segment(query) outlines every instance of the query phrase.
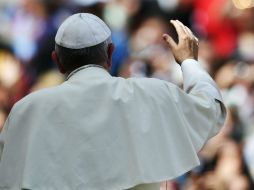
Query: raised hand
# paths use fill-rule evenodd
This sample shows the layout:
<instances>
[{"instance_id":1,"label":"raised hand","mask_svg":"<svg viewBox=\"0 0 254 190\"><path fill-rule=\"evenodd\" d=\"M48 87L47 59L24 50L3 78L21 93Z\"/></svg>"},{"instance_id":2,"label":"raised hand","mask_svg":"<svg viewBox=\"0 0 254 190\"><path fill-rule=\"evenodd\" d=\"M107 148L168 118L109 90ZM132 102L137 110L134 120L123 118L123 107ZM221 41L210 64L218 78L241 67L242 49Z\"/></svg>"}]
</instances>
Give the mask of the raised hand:
<instances>
[{"instance_id":1,"label":"raised hand","mask_svg":"<svg viewBox=\"0 0 254 190\"><path fill-rule=\"evenodd\" d=\"M163 38L166 42L171 50L175 59L177 63L181 65L182 62L186 59L193 59L197 60L198 58L198 47L199 49L198 39L194 36L192 32L187 26L183 25L180 21L176 20L171 20L170 22L172 23L175 28L178 35L178 43L175 42L170 35L166 34L163 34Z\"/></svg>"}]
</instances>

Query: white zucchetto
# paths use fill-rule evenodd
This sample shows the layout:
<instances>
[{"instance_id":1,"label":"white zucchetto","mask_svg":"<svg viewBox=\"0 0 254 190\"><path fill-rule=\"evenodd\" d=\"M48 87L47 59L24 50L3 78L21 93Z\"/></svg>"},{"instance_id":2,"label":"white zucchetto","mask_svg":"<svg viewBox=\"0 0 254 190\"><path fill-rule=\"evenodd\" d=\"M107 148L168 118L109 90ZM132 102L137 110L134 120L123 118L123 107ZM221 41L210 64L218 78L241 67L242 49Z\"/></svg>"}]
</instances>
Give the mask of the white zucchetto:
<instances>
[{"instance_id":1,"label":"white zucchetto","mask_svg":"<svg viewBox=\"0 0 254 190\"><path fill-rule=\"evenodd\" d=\"M55 39L56 44L63 47L73 49L80 49L97 45L103 42L108 39L111 35L111 32L109 28L101 19L94 15L87 13L79 13L73 15L69 17L62 23L57 32Z\"/></svg>"}]
</instances>

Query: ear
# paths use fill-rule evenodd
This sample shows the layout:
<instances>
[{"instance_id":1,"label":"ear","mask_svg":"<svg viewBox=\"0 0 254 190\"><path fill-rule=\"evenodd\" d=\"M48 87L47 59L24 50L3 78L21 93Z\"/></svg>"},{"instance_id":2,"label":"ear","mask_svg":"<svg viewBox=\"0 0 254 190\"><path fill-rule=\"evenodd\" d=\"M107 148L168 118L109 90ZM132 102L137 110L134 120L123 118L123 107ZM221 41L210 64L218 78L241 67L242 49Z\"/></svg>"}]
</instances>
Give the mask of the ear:
<instances>
[{"instance_id":1,"label":"ear","mask_svg":"<svg viewBox=\"0 0 254 190\"><path fill-rule=\"evenodd\" d=\"M112 65L112 61L113 53L115 49L115 45L112 43L110 43L108 47L108 53L107 51L108 55L107 69L110 70Z\"/></svg>"},{"instance_id":2,"label":"ear","mask_svg":"<svg viewBox=\"0 0 254 190\"><path fill-rule=\"evenodd\" d=\"M63 75L64 73L65 75L66 71L63 66L59 60L59 59L57 54L54 50L51 55L51 57L53 61L57 66L59 70Z\"/></svg>"}]
</instances>

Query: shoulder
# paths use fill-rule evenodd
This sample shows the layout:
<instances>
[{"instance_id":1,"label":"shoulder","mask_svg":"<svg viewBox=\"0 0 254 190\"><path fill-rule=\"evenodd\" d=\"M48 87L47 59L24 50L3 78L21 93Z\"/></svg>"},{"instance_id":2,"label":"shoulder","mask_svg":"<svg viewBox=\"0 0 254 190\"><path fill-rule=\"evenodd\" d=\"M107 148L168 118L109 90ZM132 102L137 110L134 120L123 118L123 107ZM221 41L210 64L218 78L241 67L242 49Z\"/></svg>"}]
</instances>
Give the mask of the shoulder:
<instances>
[{"instance_id":1,"label":"shoulder","mask_svg":"<svg viewBox=\"0 0 254 190\"><path fill-rule=\"evenodd\" d=\"M159 99L164 100L169 98L170 96L174 95L177 91L181 90L179 87L174 84L167 81L162 80L153 78L130 78L123 81L126 88L131 89L135 95L138 95L142 97L143 98L148 97L146 98Z\"/></svg>"},{"instance_id":2,"label":"shoulder","mask_svg":"<svg viewBox=\"0 0 254 190\"><path fill-rule=\"evenodd\" d=\"M144 88L160 88L166 85L174 85L166 81L154 78L128 78L130 79L126 79L126 83L130 85L133 85L137 87Z\"/></svg>"},{"instance_id":3,"label":"shoulder","mask_svg":"<svg viewBox=\"0 0 254 190\"><path fill-rule=\"evenodd\" d=\"M156 93L163 92L167 92L173 90L171 89L179 88L176 85L167 81L162 80L153 78L129 78L131 79L127 79L127 83L129 83L135 87L139 89L147 90L148 91L152 93L152 92Z\"/></svg>"},{"instance_id":4,"label":"shoulder","mask_svg":"<svg viewBox=\"0 0 254 190\"><path fill-rule=\"evenodd\" d=\"M52 87L36 91L31 93L27 95L17 102L15 104L12 109L12 112L22 112L30 110L32 110L34 111L36 107L39 107L44 105L48 105L55 101L57 98L61 97L61 92L63 89L62 85L60 85L58 86Z\"/></svg>"}]
</instances>

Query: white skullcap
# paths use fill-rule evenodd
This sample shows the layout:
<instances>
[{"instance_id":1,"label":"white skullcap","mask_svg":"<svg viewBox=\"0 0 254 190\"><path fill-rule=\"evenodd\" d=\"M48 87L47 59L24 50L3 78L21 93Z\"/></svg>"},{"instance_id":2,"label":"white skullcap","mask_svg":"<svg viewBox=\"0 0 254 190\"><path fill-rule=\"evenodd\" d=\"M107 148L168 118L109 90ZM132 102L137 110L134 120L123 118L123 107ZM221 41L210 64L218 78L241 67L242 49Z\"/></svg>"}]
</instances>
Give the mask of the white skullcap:
<instances>
[{"instance_id":1,"label":"white skullcap","mask_svg":"<svg viewBox=\"0 0 254 190\"><path fill-rule=\"evenodd\" d=\"M108 39L111 35L111 32L107 25L99 18L96 16L92 14L84 13L79 13L73 15L69 17L62 23L57 32L55 39L56 44L60 46L72 49L80 49L97 45L103 42Z\"/></svg>"}]
</instances>

